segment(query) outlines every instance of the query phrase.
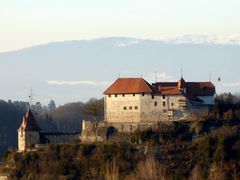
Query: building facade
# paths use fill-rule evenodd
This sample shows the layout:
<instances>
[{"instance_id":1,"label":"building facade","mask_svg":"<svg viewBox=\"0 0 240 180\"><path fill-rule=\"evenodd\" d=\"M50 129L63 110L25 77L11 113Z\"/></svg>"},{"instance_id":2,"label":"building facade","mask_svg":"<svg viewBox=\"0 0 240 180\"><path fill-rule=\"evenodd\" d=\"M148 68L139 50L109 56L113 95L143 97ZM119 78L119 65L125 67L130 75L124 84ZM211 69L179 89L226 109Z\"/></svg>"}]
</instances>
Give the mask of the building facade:
<instances>
[{"instance_id":1,"label":"building facade","mask_svg":"<svg viewBox=\"0 0 240 180\"><path fill-rule=\"evenodd\" d=\"M110 123L152 123L161 121L178 120L186 118L190 114L208 114L209 111L214 104L215 98L215 86L210 82L187 82L182 78L177 82L161 82L153 83L152 85L142 78L119 78L104 92L105 122Z\"/></svg>"}]
</instances>

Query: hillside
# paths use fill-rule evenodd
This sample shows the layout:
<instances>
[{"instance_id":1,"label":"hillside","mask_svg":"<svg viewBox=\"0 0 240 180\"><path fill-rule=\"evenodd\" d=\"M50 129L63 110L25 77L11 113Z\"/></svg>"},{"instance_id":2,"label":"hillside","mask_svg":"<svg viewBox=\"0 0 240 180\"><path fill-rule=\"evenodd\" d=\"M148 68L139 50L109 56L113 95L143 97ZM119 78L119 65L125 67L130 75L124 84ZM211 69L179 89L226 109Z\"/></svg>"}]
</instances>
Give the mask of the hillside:
<instances>
[{"instance_id":1,"label":"hillside","mask_svg":"<svg viewBox=\"0 0 240 180\"><path fill-rule=\"evenodd\" d=\"M21 154L10 151L5 155L5 164L1 166L1 172L7 173L14 179L187 179L185 178L194 179L219 179L240 179L240 168L239 164L240 156L240 121L233 120L225 121L212 121L202 121L197 123L174 123L171 125L167 125L157 130L150 130L128 134L116 134L118 141L115 140L99 144L78 144L74 143L64 144L47 145L43 151L33 152L28 152ZM209 131L210 127L215 129Z\"/></svg>"},{"instance_id":2,"label":"hillside","mask_svg":"<svg viewBox=\"0 0 240 180\"><path fill-rule=\"evenodd\" d=\"M210 114L206 117L190 117L188 121L184 121L164 123L156 129L148 129L144 131L137 130L132 133L115 133L109 140L102 143L96 143L86 144L74 142L70 142L66 144L48 144L42 150L30 152L18 153L14 150L10 150L5 154L3 163L0 167L0 174L7 174L13 179L155 179L206 179L210 180L215 179L217 180L240 179L240 167L239 163L240 159L240 105L239 96L234 96L230 94L224 94L217 97L215 106Z\"/></svg>"}]
</instances>

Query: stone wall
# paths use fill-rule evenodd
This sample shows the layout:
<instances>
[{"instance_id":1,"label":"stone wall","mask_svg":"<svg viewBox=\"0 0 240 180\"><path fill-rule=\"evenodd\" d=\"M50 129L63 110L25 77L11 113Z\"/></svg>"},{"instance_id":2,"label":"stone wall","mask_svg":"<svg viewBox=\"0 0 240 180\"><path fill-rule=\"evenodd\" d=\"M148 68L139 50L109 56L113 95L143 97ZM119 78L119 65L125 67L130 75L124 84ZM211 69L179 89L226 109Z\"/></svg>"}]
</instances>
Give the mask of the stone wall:
<instances>
[{"instance_id":1,"label":"stone wall","mask_svg":"<svg viewBox=\"0 0 240 180\"><path fill-rule=\"evenodd\" d=\"M19 130L18 133L18 150L20 151L24 151L35 146L37 144L38 144L40 139L39 132L27 131L23 131Z\"/></svg>"},{"instance_id":2,"label":"stone wall","mask_svg":"<svg viewBox=\"0 0 240 180\"><path fill-rule=\"evenodd\" d=\"M18 150L20 151L24 151L25 149L25 132L20 130L18 130Z\"/></svg>"},{"instance_id":3,"label":"stone wall","mask_svg":"<svg viewBox=\"0 0 240 180\"><path fill-rule=\"evenodd\" d=\"M105 99L104 97L105 103L105 120L108 122L140 122L140 99L141 95L139 94L134 94L136 95L130 94L119 94L115 96L113 93L110 98L108 95L105 95Z\"/></svg>"},{"instance_id":4,"label":"stone wall","mask_svg":"<svg viewBox=\"0 0 240 180\"><path fill-rule=\"evenodd\" d=\"M81 138L81 142L84 143L102 142L106 140L107 136L107 126L105 126L106 123L102 121L103 122L97 122L87 121L83 120L82 123L82 127L85 127L82 130Z\"/></svg>"},{"instance_id":5,"label":"stone wall","mask_svg":"<svg viewBox=\"0 0 240 180\"><path fill-rule=\"evenodd\" d=\"M198 116L206 116L208 115L211 108L211 106L205 105L199 105L193 104L195 105L189 104L188 107L188 113L191 117L191 115Z\"/></svg>"},{"instance_id":6,"label":"stone wall","mask_svg":"<svg viewBox=\"0 0 240 180\"><path fill-rule=\"evenodd\" d=\"M10 177L9 179L7 175L4 175L0 174L0 180L6 180L10 179Z\"/></svg>"},{"instance_id":7,"label":"stone wall","mask_svg":"<svg viewBox=\"0 0 240 180\"><path fill-rule=\"evenodd\" d=\"M200 104L192 104L188 102L186 105L186 109L182 108L179 103L179 100L187 100L183 95L153 95L145 93L141 94L118 94L116 95L112 94L109 98L109 95L105 95L105 121L109 123L132 123L132 124L136 123L145 122L152 123L160 121L166 121L186 119L189 114L207 115L209 111L210 106L199 103ZM212 101L212 97L206 97L205 100L208 101ZM123 129L127 127L123 126L118 129Z\"/></svg>"},{"instance_id":8,"label":"stone wall","mask_svg":"<svg viewBox=\"0 0 240 180\"><path fill-rule=\"evenodd\" d=\"M149 122L132 123L126 122L114 122L108 123L101 121L102 122L93 123L89 121L89 123L84 122L86 128L82 131L81 142L101 142L107 140L112 133L115 132L122 132L126 133L135 132L136 130L140 130L141 131L146 130L150 128L156 129L162 126L163 125L168 125L174 123L171 121Z\"/></svg>"},{"instance_id":9,"label":"stone wall","mask_svg":"<svg viewBox=\"0 0 240 180\"><path fill-rule=\"evenodd\" d=\"M169 119L169 114L168 110L171 109L176 113L174 114L180 114L180 110L178 101L181 99L185 99L185 97L181 95L168 95L170 96L164 95L166 96L160 95L155 95L153 96L149 94L142 96L140 102L141 100L141 122L150 122L167 121L172 119Z\"/></svg>"},{"instance_id":10,"label":"stone wall","mask_svg":"<svg viewBox=\"0 0 240 180\"><path fill-rule=\"evenodd\" d=\"M131 123L144 122L153 122L170 120L169 115L168 109L172 109L177 116L178 117L182 117L183 115L182 111L179 107L178 101L181 99L185 99L185 97L181 95L168 95L170 96L156 95L152 96L151 94L144 93L142 94L128 94L122 95L122 94L107 96L109 95L105 95L105 120L110 123L113 122L127 122Z\"/></svg>"},{"instance_id":11,"label":"stone wall","mask_svg":"<svg viewBox=\"0 0 240 180\"><path fill-rule=\"evenodd\" d=\"M42 133L40 134L49 140L48 144L49 143L63 143L72 141L76 141L80 140L80 135L82 134L78 133Z\"/></svg>"}]
</instances>

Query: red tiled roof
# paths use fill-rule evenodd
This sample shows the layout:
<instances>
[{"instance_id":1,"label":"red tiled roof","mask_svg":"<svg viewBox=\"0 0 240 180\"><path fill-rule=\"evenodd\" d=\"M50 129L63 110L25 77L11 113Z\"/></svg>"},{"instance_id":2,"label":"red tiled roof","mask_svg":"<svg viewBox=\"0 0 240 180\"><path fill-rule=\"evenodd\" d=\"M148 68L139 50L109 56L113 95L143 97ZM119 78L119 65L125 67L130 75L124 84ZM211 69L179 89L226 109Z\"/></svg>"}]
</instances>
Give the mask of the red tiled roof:
<instances>
[{"instance_id":1,"label":"red tiled roof","mask_svg":"<svg viewBox=\"0 0 240 180\"><path fill-rule=\"evenodd\" d=\"M119 78L102 94L121 94L126 93L124 94L133 93L152 93L152 88L150 84L142 78Z\"/></svg>"},{"instance_id":2,"label":"red tiled roof","mask_svg":"<svg viewBox=\"0 0 240 180\"><path fill-rule=\"evenodd\" d=\"M41 129L37 123L31 110L29 109L26 114L23 118L23 121L20 127L22 130L27 131L41 131Z\"/></svg>"},{"instance_id":3,"label":"red tiled roof","mask_svg":"<svg viewBox=\"0 0 240 180\"><path fill-rule=\"evenodd\" d=\"M215 86L210 82L187 82L186 85L187 94L191 94L201 96L207 96L214 95L215 93Z\"/></svg>"},{"instance_id":4,"label":"red tiled roof","mask_svg":"<svg viewBox=\"0 0 240 180\"><path fill-rule=\"evenodd\" d=\"M215 86L210 82L185 82L184 87L185 85L186 91L186 95L205 96L211 96L215 94ZM182 94L178 87L179 83L175 82L164 82L160 83L157 83L153 84L154 88L154 92L156 93L168 95L178 95Z\"/></svg>"},{"instance_id":5,"label":"red tiled roof","mask_svg":"<svg viewBox=\"0 0 240 180\"><path fill-rule=\"evenodd\" d=\"M180 90L178 88L178 83L174 82L160 82L162 83L157 83L153 84L154 88L154 93L158 94L169 95L180 95L182 94Z\"/></svg>"},{"instance_id":6,"label":"red tiled roof","mask_svg":"<svg viewBox=\"0 0 240 180\"><path fill-rule=\"evenodd\" d=\"M187 97L200 96L211 96L215 94L215 86L210 82L185 82L183 78L181 78L181 80L177 82L162 82L154 83L152 86L146 81L142 78L118 78L104 93L104 94L108 94L139 93L150 93L166 95L180 95L184 93ZM183 85L186 89L185 93L184 91L183 93L179 87L179 84L183 89Z\"/></svg>"}]
</instances>

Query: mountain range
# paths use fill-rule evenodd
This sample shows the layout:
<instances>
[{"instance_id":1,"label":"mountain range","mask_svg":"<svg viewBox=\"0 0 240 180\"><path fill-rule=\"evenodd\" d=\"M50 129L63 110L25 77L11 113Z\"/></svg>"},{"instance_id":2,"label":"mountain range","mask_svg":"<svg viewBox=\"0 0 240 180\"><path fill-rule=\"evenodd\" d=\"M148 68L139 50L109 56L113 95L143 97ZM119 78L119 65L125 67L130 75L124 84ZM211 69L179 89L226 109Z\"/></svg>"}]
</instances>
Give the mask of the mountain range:
<instances>
[{"instance_id":1,"label":"mountain range","mask_svg":"<svg viewBox=\"0 0 240 180\"><path fill-rule=\"evenodd\" d=\"M237 92L240 86L240 77L238 76L240 64L240 37L225 37L189 36L190 35L176 38L156 40L151 40L122 37L112 37L87 40L55 42L31 47L9 52L4 52L0 53L0 80L1 84L0 97L2 99L23 100L27 102L31 87L33 90L33 99L35 102L39 101L46 105L53 98L58 105L74 101L86 101L92 97L102 98L102 93L117 77L142 77L151 83L156 81L175 81L179 79L181 75L181 65L183 70L183 75L186 81L212 81L216 86L218 93L223 92ZM220 77L221 81L216 80Z\"/></svg>"}]
</instances>

